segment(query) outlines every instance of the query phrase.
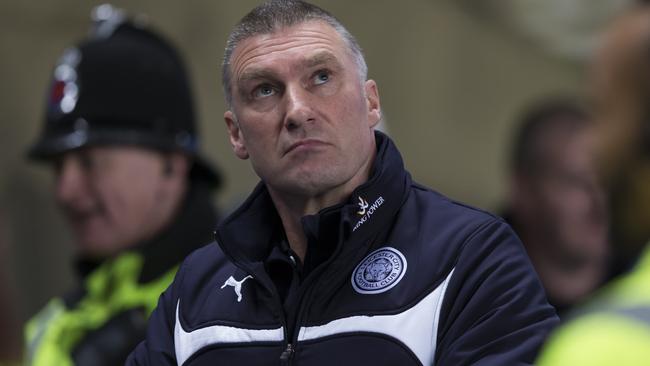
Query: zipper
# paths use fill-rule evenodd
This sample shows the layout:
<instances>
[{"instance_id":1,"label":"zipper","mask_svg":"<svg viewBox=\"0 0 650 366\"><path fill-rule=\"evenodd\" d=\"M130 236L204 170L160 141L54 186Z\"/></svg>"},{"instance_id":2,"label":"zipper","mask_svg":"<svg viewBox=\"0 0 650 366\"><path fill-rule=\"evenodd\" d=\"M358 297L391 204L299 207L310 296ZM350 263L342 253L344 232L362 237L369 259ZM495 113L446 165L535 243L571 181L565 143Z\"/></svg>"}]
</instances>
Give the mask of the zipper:
<instances>
[{"instance_id":1,"label":"zipper","mask_svg":"<svg viewBox=\"0 0 650 366\"><path fill-rule=\"evenodd\" d=\"M292 343L289 332L287 318L285 314L283 309L282 302L278 293L274 288L270 288L266 285L262 287L271 292L271 294L276 303L276 305L280 311L279 310L279 315L281 322L283 330L284 336L284 340L286 343L286 347L282 353L280 357L281 365L285 366L289 366L292 358L295 351L295 347ZM263 279L258 277L254 277L262 284L264 283Z\"/></svg>"},{"instance_id":2,"label":"zipper","mask_svg":"<svg viewBox=\"0 0 650 366\"><path fill-rule=\"evenodd\" d=\"M230 260L233 264L244 272L250 275L260 284L262 288L271 293L273 299L275 300L276 306L279 310L279 315L284 335L284 340L287 344L285 349L282 353L280 358L281 362L281 365L289 365L295 351L295 348L291 342L288 326L287 318L284 312L282 302L278 293L273 284L266 283L269 278L257 273L248 266L242 261L239 260L228 251L224 250L222 245L222 251ZM221 238L217 230L214 234L216 242L221 242Z\"/></svg>"},{"instance_id":3,"label":"zipper","mask_svg":"<svg viewBox=\"0 0 650 366\"><path fill-rule=\"evenodd\" d=\"M281 365L290 365L290 362L295 352L295 347L298 343L299 331L309 307L311 304L309 301L316 285L322 277L321 274L328 268L325 264L329 264L331 257L330 259L316 268L301 286L302 290L298 298L298 303L297 312L293 326L289 335L287 347L281 356ZM307 286L313 284L313 286Z\"/></svg>"},{"instance_id":4,"label":"zipper","mask_svg":"<svg viewBox=\"0 0 650 366\"><path fill-rule=\"evenodd\" d=\"M299 331L301 326L308 311L312 304L312 294L318 286L322 279L324 273L326 273L330 266L339 256L343 246L344 239L340 236L337 248L327 260L316 267L308 277L301 285L302 289L298 296L298 303L297 312L292 329L290 330L287 347L281 356L281 365L290 365L291 360L295 352L296 345L298 345ZM295 261L294 257L291 261ZM340 234L342 237L342 230Z\"/></svg>"},{"instance_id":5,"label":"zipper","mask_svg":"<svg viewBox=\"0 0 650 366\"><path fill-rule=\"evenodd\" d=\"M293 325L290 329L281 299L273 284L269 287L267 283L263 287L270 291L280 310L280 315L284 331L284 337L286 342L286 347L280 356L281 365L285 366L290 366L298 343L299 331L308 308L311 304L309 301L316 286L322 278L322 274L326 272L330 265L339 255L342 249L344 240L342 231L340 231L338 247L326 261L315 268L305 281L301 285L302 289L298 295L298 302L297 313ZM261 276L256 276L254 271L237 259L228 250L223 250L224 254L230 259L233 264L241 269L246 273L252 274L260 283L264 283ZM218 231L215 231L215 238L218 243L222 242ZM291 262L295 264L297 259L290 255ZM267 276L265 279L271 280ZM306 286L313 284L313 286Z\"/></svg>"},{"instance_id":6,"label":"zipper","mask_svg":"<svg viewBox=\"0 0 650 366\"><path fill-rule=\"evenodd\" d=\"M289 366L294 353L294 347L292 343L288 343L286 348L282 353L280 357L281 365L284 366Z\"/></svg>"},{"instance_id":7,"label":"zipper","mask_svg":"<svg viewBox=\"0 0 650 366\"><path fill-rule=\"evenodd\" d=\"M289 333L287 318L284 311L280 297L277 291L272 291L273 296L277 303L279 307L280 311L280 316L283 328L284 338L287 343L285 350L281 353L280 359L281 365L285 366L289 366L294 352L294 347L291 341Z\"/></svg>"},{"instance_id":8,"label":"zipper","mask_svg":"<svg viewBox=\"0 0 650 366\"><path fill-rule=\"evenodd\" d=\"M272 289L265 285L263 278L254 275L254 272L238 263L234 262L236 266L243 270L246 273L253 275L253 277L258 282L264 286L261 287L270 292L278 307L279 311L279 315L284 335L284 339L286 343L286 347L282 353L280 357L281 365L285 366L289 366L292 358L295 351L295 347L291 342L291 337L289 333L287 318L284 311L280 297L278 293L274 288Z\"/></svg>"}]
</instances>

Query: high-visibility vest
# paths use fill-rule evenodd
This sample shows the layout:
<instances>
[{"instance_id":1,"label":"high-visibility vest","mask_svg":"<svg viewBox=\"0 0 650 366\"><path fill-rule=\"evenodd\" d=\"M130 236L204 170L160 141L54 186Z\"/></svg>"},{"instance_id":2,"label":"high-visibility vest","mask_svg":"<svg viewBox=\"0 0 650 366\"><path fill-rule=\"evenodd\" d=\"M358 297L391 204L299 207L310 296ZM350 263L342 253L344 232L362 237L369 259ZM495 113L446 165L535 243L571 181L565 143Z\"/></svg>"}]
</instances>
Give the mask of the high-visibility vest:
<instances>
[{"instance_id":1,"label":"high-visibility vest","mask_svg":"<svg viewBox=\"0 0 650 366\"><path fill-rule=\"evenodd\" d=\"M650 243L639 262L632 272L608 285L582 313L561 327L552 335L540 354L537 365L542 366L586 365L595 366L604 365L627 366L650 365Z\"/></svg>"},{"instance_id":2,"label":"high-visibility vest","mask_svg":"<svg viewBox=\"0 0 650 366\"><path fill-rule=\"evenodd\" d=\"M86 295L71 307L67 307L62 299L54 298L35 316L27 324L25 328L26 351L24 365L45 366L73 366L72 352L88 333L100 329L117 315L132 309L143 309L145 320L156 306L159 296L170 284L177 270L177 266L151 282L143 284L137 282L143 262L141 255L134 253L126 253L106 262L88 276L85 281Z\"/></svg>"}]
</instances>

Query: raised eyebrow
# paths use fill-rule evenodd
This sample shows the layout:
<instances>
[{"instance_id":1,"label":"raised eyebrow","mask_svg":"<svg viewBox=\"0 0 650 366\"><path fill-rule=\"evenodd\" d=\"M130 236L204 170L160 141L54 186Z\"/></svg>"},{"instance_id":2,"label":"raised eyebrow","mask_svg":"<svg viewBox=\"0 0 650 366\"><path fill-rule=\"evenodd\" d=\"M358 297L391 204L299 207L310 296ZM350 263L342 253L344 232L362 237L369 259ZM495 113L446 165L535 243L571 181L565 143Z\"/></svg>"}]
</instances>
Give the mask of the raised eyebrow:
<instances>
[{"instance_id":1,"label":"raised eyebrow","mask_svg":"<svg viewBox=\"0 0 650 366\"><path fill-rule=\"evenodd\" d=\"M248 82L252 80L267 79L271 80L275 78L273 73L267 70L259 69L254 69L252 70L248 70L243 72L241 76L237 79L239 83L244 83Z\"/></svg>"},{"instance_id":2,"label":"raised eyebrow","mask_svg":"<svg viewBox=\"0 0 650 366\"><path fill-rule=\"evenodd\" d=\"M340 67L340 62L334 55L329 52L320 52L303 60L303 65L309 68L329 63L333 64L337 67ZM254 80L259 80L263 79L270 80L275 80L275 74L269 70L261 69L245 70L238 79L238 83L245 83Z\"/></svg>"},{"instance_id":3,"label":"raised eyebrow","mask_svg":"<svg viewBox=\"0 0 650 366\"><path fill-rule=\"evenodd\" d=\"M309 68L325 64L331 63L338 67L340 64L339 60L335 56L329 52L320 52L305 59L303 65Z\"/></svg>"}]
</instances>

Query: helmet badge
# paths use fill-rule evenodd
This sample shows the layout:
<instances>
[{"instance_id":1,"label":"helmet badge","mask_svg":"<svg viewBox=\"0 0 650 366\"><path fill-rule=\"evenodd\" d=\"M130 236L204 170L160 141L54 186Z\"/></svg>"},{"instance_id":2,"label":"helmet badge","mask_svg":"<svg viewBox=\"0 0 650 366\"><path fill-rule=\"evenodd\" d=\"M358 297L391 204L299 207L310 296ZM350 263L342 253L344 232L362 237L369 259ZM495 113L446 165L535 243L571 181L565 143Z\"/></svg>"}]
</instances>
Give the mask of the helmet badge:
<instances>
[{"instance_id":1,"label":"helmet badge","mask_svg":"<svg viewBox=\"0 0 650 366\"><path fill-rule=\"evenodd\" d=\"M50 92L49 107L57 112L66 114L73 111L77 102L79 94L78 77L76 69L81 59L81 54L79 50L75 48L71 48L66 50L60 59L54 71L54 76Z\"/></svg>"}]
</instances>

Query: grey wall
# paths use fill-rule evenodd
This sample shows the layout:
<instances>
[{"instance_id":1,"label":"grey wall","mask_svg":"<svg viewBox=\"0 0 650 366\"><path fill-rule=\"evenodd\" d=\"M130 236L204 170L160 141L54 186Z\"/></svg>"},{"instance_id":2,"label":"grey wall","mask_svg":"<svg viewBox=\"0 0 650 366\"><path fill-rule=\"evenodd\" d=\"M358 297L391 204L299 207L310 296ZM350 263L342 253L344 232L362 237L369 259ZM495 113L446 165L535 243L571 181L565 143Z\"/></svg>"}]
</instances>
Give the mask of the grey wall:
<instances>
[{"instance_id":1,"label":"grey wall","mask_svg":"<svg viewBox=\"0 0 650 366\"><path fill-rule=\"evenodd\" d=\"M488 21L478 19L459 9L453 0L353 1L314 1L338 16L358 38L367 55L371 77L377 80L390 133L402 151L407 165L416 179L454 198L489 209L497 206L504 192L503 163L515 117L523 106L539 97L558 92L579 92L582 79L581 66L548 55ZM12 298L21 320L33 313L49 298L72 285L72 275L69 267L72 249L67 242L69 235L53 204L48 168L25 163L24 151L38 131L43 112L45 91L52 66L64 48L85 34L89 26L88 15L95 1L68 0L48 1L25 0L0 3L0 72L2 83L0 103L1 118L0 131L0 210L6 221L6 245L0 259L15 291ZM223 207L231 206L245 195L257 181L246 162L237 161L229 149L222 118L224 106L220 89L219 63L228 29L258 1L189 0L185 1L123 0L114 3L131 11L147 13L152 24L169 36L184 53L190 66L198 99L205 151L223 167L227 182L217 201Z\"/></svg>"}]
</instances>

